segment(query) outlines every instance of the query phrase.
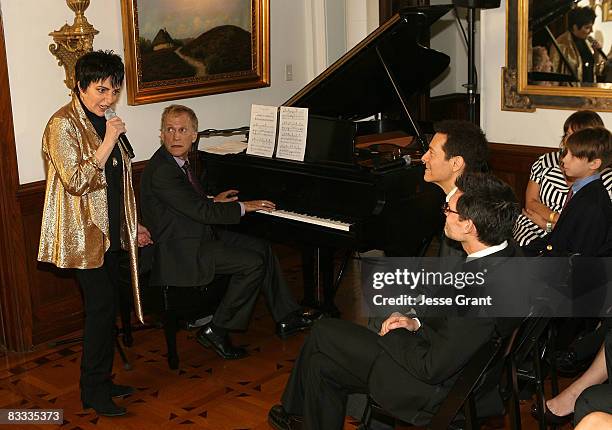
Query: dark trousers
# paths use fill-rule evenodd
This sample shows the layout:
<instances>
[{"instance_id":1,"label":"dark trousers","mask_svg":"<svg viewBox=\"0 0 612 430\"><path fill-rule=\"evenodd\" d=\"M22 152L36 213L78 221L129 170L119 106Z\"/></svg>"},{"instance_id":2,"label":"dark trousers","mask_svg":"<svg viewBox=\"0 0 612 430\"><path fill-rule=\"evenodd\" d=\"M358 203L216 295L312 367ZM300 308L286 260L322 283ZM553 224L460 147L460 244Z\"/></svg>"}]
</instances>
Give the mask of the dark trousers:
<instances>
[{"instance_id":1,"label":"dark trousers","mask_svg":"<svg viewBox=\"0 0 612 430\"><path fill-rule=\"evenodd\" d=\"M380 351L377 341L378 335L364 327L340 319L323 319L315 324L298 357L282 397L282 403L285 410L291 414L303 416L305 430L334 430L343 428L346 407L347 395L351 393L368 393L368 375Z\"/></svg>"},{"instance_id":2,"label":"dark trousers","mask_svg":"<svg viewBox=\"0 0 612 430\"><path fill-rule=\"evenodd\" d=\"M85 322L83 334L83 347L80 384L81 388L81 399L89 402L110 399L111 376L114 353L115 297L119 280L119 252L107 252L104 256L104 263L102 267L94 269L76 269L76 277L82 289L84 301Z\"/></svg>"},{"instance_id":3,"label":"dark trousers","mask_svg":"<svg viewBox=\"0 0 612 430\"><path fill-rule=\"evenodd\" d=\"M260 291L263 293L267 305L273 317L276 322L282 321L290 314L300 309L289 289L284 278L278 259L274 254L269 243L257 238L229 231L219 230L217 234L218 240L214 241L207 249L207 255L201 257L213 260L215 274L226 275L231 275L227 290L213 317L213 323L218 326L230 330L245 330L248 326L249 321Z\"/></svg>"},{"instance_id":4,"label":"dark trousers","mask_svg":"<svg viewBox=\"0 0 612 430\"><path fill-rule=\"evenodd\" d=\"M612 320L606 319L603 324L605 331L605 339L604 343L605 355L608 378L608 383L603 384L590 387L583 391L576 401L575 408L574 422L576 425L587 415L592 412L606 412L612 414Z\"/></svg>"}]
</instances>

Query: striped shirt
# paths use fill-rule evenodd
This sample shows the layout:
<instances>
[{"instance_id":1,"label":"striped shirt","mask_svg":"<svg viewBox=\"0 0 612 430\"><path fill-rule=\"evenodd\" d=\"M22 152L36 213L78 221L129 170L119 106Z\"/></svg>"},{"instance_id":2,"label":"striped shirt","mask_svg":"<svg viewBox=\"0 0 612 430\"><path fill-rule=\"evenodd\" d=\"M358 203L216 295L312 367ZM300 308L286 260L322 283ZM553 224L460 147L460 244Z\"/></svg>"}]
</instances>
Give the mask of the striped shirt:
<instances>
[{"instance_id":1,"label":"striped shirt","mask_svg":"<svg viewBox=\"0 0 612 430\"><path fill-rule=\"evenodd\" d=\"M539 195L541 202L555 212L561 212L567 196L569 189L559 165L560 153L557 151L541 155L532 166L530 175L530 179L539 185ZM546 235L546 232L540 228L528 218L521 214L516 221L513 231L513 237L520 246L524 246L533 240ZM601 178L612 200L612 169L608 168L602 172Z\"/></svg>"}]
</instances>

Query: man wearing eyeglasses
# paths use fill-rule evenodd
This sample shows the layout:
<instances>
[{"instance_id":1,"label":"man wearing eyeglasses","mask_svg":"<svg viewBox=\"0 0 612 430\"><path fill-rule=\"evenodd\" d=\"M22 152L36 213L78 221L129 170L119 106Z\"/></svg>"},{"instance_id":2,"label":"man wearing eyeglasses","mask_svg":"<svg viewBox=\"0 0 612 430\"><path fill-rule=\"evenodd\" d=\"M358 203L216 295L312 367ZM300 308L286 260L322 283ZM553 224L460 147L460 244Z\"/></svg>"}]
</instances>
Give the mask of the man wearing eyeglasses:
<instances>
[{"instance_id":1,"label":"man wearing eyeglasses","mask_svg":"<svg viewBox=\"0 0 612 430\"><path fill-rule=\"evenodd\" d=\"M450 309L441 316L412 318L396 312L387 318L378 334L362 326L344 320L326 319L318 321L306 341L295 364L281 399L282 403L273 407L268 414L268 422L275 430L339 430L343 428L347 395L354 393L368 394L383 408L402 420L417 425L426 425L450 390L460 371L479 348L497 334L505 338L514 327L506 322L484 317L478 318L457 317ZM446 208L445 234L461 244L472 263L483 257L512 257L516 249L508 244L519 206L510 187L492 175L484 174L467 174L458 180L458 189L450 199Z\"/></svg>"},{"instance_id":2,"label":"man wearing eyeglasses","mask_svg":"<svg viewBox=\"0 0 612 430\"><path fill-rule=\"evenodd\" d=\"M159 286L188 287L204 286L210 283L216 275L230 275L229 285L210 323L201 328L196 338L202 345L213 348L216 353L226 359L238 359L247 356L246 350L232 345L227 332L246 329L260 290L263 294L277 326L275 331L279 337L284 338L312 325L311 317L303 313L289 290L276 257L267 242L248 236L217 228L213 226L237 224L246 213L274 209L274 203L268 200L238 201L237 190L224 191L214 197L208 196L189 164L188 155L197 139L198 118L190 108L180 105L171 105L163 111L161 125L161 146L147 163L141 179L141 206L143 222L151 232L154 243L146 259L151 267L150 284Z\"/></svg>"}]
</instances>

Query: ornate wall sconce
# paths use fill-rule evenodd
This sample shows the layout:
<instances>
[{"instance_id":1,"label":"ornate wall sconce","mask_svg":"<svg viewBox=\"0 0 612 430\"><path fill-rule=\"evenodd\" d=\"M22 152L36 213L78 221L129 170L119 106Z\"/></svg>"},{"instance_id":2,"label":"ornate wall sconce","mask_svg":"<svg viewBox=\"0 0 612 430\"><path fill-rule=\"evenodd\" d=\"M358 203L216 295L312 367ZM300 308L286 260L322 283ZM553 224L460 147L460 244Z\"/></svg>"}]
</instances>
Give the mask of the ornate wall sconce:
<instances>
[{"instance_id":1,"label":"ornate wall sconce","mask_svg":"<svg viewBox=\"0 0 612 430\"><path fill-rule=\"evenodd\" d=\"M74 67L77 60L86 53L92 51L93 47L93 39L99 32L89 23L84 15L84 11L88 8L91 0L66 0L67 5L76 15L72 25L66 24L56 31L49 33L53 38L55 44L49 45L49 50L58 60L58 65L63 66L66 74L65 84L71 90L75 87L75 76Z\"/></svg>"}]
</instances>

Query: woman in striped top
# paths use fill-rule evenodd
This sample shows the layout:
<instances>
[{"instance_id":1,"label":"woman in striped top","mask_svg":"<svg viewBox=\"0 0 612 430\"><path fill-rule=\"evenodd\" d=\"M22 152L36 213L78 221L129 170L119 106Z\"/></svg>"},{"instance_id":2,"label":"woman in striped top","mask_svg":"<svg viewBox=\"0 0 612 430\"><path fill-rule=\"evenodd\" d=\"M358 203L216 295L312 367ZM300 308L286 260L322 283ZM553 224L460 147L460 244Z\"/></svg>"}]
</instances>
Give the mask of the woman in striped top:
<instances>
[{"instance_id":1,"label":"woman in striped top","mask_svg":"<svg viewBox=\"0 0 612 430\"><path fill-rule=\"evenodd\" d=\"M585 110L575 112L567 118L563 128L564 132L560 150L540 156L532 166L530 176L525 195L525 208L517 220L513 232L514 239L523 247L533 240L546 235L554 226L565 203L571 182L571 178L566 179L559 165L560 156L565 138L577 130L589 127L604 126L601 116L592 111ZM602 180L612 200L612 169L606 169L602 174Z\"/></svg>"}]
</instances>

